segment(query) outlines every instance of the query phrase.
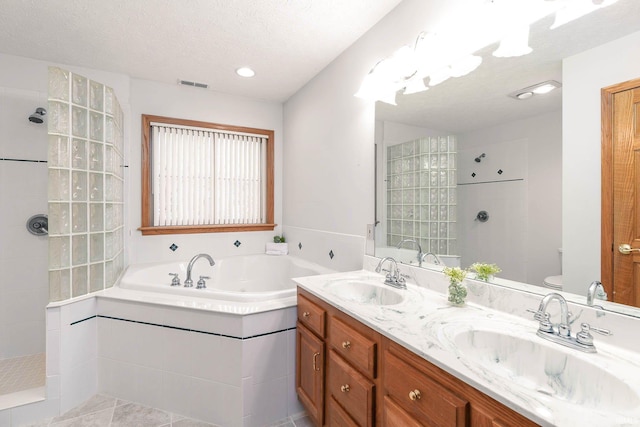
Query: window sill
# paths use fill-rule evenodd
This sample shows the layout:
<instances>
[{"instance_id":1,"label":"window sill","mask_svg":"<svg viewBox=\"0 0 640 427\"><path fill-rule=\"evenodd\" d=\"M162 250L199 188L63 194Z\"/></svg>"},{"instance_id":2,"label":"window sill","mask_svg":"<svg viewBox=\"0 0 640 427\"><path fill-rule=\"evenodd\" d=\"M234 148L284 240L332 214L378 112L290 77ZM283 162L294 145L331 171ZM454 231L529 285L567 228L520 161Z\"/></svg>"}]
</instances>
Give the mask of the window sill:
<instances>
[{"instance_id":1,"label":"window sill","mask_svg":"<svg viewBox=\"0 0 640 427\"><path fill-rule=\"evenodd\" d=\"M231 232L264 231L269 231L274 229L277 224L227 224L225 225L209 225L179 226L170 226L154 227L144 226L137 229L144 235L187 234L208 233Z\"/></svg>"}]
</instances>

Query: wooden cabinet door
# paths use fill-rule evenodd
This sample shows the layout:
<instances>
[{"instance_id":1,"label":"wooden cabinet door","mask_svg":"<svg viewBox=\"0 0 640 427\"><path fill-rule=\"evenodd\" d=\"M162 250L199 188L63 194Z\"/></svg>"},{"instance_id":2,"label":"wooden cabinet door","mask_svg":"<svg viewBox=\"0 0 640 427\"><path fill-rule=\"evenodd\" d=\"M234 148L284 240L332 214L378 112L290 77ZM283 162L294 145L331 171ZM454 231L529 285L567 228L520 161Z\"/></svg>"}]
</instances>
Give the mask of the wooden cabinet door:
<instances>
[{"instance_id":1,"label":"wooden cabinet door","mask_svg":"<svg viewBox=\"0 0 640 427\"><path fill-rule=\"evenodd\" d=\"M296 350L296 389L299 399L305 407L309 415L314 421L317 426L322 426L324 422L324 387L325 367L324 363L325 357L325 344L311 332L298 322L296 333L297 337Z\"/></svg>"},{"instance_id":2,"label":"wooden cabinet door","mask_svg":"<svg viewBox=\"0 0 640 427\"><path fill-rule=\"evenodd\" d=\"M388 396L384 396L382 415L382 426L385 427L436 427L430 424L424 424L419 422L405 411Z\"/></svg>"}]
</instances>

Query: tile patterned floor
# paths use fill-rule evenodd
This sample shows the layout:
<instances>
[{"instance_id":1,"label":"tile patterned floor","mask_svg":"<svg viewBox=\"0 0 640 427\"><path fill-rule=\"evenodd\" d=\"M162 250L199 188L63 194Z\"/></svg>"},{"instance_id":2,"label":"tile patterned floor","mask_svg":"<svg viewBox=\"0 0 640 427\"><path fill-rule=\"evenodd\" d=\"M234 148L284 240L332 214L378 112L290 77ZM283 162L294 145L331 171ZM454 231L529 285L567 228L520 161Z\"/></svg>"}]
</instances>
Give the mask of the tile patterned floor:
<instances>
[{"instance_id":1,"label":"tile patterned floor","mask_svg":"<svg viewBox=\"0 0 640 427\"><path fill-rule=\"evenodd\" d=\"M95 395L86 402L60 416L38 422L28 427L217 427L212 424L190 419L161 410L103 395ZM307 416L302 415L297 417L285 419L273 424L268 427L312 427L313 425Z\"/></svg>"},{"instance_id":2,"label":"tile patterned floor","mask_svg":"<svg viewBox=\"0 0 640 427\"><path fill-rule=\"evenodd\" d=\"M8 359L0 360L0 395L12 393L33 388L41 387L45 385L45 353L38 354Z\"/></svg>"}]
</instances>

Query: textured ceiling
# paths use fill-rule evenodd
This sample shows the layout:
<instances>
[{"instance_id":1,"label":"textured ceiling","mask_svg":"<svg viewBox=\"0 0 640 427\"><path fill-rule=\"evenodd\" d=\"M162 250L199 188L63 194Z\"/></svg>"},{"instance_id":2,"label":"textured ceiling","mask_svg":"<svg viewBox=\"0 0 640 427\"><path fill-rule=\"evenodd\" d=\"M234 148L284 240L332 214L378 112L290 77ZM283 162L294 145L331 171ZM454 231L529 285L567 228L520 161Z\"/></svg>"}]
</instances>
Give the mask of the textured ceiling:
<instances>
[{"instance_id":1,"label":"textured ceiling","mask_svg":"<svg viewBox=\"0 0 640 427\"><path fill-rule=\"evenodd\" d=\"M211 89L233 94L283 102L305 84L398 4L400 0L50 0L0 0L0 52L9 54L127 74L132 77L171 83L181 79L209 84ZM256 71L256 77L247 80L235 76L235 68L248 65Z\"/></svg>"},{"instance_id":2,"label":"textured ceiling","mask_svg":"<svg viewBox=\"0 0 640 427\"><path fill-rule=\"evenodd\" d=\"M524 101L515 100L507 96L510 92L548 80L562 81L562 59L640 30L640 0L619 0L617 3L554 30L549 30L554 17L546 18L532 26L529 45L534 49L531 54L516 58L495 58L491 54L497 46L491 46L479 53L485 59L480 67L467 76L451 79L422 93L407 95L397 94L397 106L380 103L376 104L376 118L450 132L457 134L492 126L561 109L562 90L556 90L545 96L537 96ZM606 64L594 64L593 67L606 67Z\"/></svg>"}]
</instances>

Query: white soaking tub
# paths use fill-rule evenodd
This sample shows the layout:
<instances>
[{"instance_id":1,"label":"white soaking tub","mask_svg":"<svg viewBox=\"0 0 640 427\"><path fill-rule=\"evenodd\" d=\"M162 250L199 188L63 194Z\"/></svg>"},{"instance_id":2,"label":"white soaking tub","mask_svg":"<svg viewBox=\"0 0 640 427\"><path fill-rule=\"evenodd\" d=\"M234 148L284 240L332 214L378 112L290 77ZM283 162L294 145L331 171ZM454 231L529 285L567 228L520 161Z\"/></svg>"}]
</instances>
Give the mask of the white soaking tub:
<instances>
[{"instance_id":1,"label":"white soaking tub","mask_svg":"<svg viewBox=\"0 0 640 427\"><path fill-rule=\"evenodd\" d=\"M156 293L244 303L250 303L277 300L296 296L296 285L291 279L295 277L332 273L334 271L313 263L291 256L275 256L260 254L213 259L216 265L210 266L206 258L198 259L193 266L191 276L194 286L189 288L184 287L188 262L138 264L129 266L118 284L119 288ZM171 273L179 273L180 286L171 286ZM207 276L205 289L197 289L196 286L200 276Z\"/></svg>"}]
</instances>

